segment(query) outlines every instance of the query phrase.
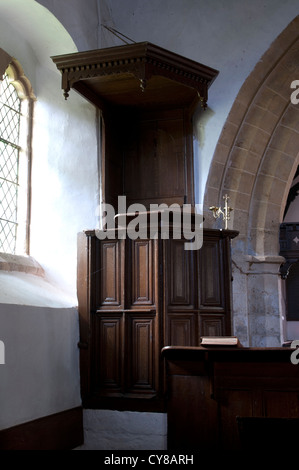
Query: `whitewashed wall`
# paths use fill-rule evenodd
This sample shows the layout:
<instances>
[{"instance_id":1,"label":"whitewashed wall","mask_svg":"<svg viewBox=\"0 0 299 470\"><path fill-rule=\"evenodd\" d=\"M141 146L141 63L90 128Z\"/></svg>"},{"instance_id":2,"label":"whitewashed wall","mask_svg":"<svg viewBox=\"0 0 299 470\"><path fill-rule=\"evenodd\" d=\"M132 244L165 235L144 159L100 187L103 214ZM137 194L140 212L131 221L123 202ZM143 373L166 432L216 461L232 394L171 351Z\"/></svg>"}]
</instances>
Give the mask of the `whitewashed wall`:
<instances>
[{"instance_id":1,"label":"whitewashed wall","mask_svg":"<svg viewBox=\"0 0 299 470\"><path fill-rule=\"evenodd\" d=\"M74 96L71 102L65 102L60 87L61 76L49 56L78 51L75 43L61 24L50 12L33 0L0 0L0 48L19 61L32 84L37 100L35 106L33 136L31 244L31 254L42 265L46 276L42 278L30 274L0 271L0 340L5 344L5 365L0 365L0 430L81 405L79 379L79 355L77 345L79 334L76 287L76 254L77 232L94 226L98 192L96 116L94 108L78 96Z\"/></svg>"}]
</instances>

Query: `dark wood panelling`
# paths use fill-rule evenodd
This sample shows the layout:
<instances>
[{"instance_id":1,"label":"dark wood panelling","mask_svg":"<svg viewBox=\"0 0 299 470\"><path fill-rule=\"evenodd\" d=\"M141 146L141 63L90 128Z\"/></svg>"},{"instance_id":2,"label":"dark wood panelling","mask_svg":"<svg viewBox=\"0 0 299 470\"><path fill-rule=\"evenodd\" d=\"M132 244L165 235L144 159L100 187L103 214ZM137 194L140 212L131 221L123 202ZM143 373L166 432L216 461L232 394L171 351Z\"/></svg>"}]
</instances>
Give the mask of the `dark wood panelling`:
<instances>
[{"instance_id":1,"label":"dark wood panelling","mask_svg":"<svg viewBox=\"0 0 299 470\"><path fill-rule=\"evenodd\" d=\"M161 202L169 198L177 198L177 202L180 203L184 202L184 197L186 193L185 188L186 175L185 160L185 154L186 138L184 134L184 123L183 118L179 119L159 120L157 124L157 173L162 176L159 180L158 192L157 193L158 197L161 198ZM163 178L163 175L167 175L167 178Z\"/></svg>"},{"instance_id":2,"label":"dark wood panelling","mask_svg":"<svg viewBox=\"0 0 299 470\"><path fill-rule=\"evenodd\" d=\"M221 393L221 398L218 402L219 406L219 417L220 415L219 423L221 447L229 449L240 449L240 437L236 417L241 416L251 417L254 416L254 401L255 395L252 390L223 390Z\"/></svg>"},{"instance_id":3,"label":"dark wood panelling","mask_svg":"<svg viewBox=\"0 0 299 470\"><path fill-rule=\"evenodd\" d=\"M155 306L155 282L154 278L155 270L154 245L153 240L135 240L127 243L131 247L130 259L130 263L128 263L129 275L131 279L131 295L130 306L139 308L142 306Z\"/></svg>"},{"instance_id":4,"label":"dark wood panelling","mask_svg":"<svg viewBox=\"0 0 299 470\"><path fill-rule=\"evenodd\" d=\"M168 429L168 450L176 451L185 449L189 451L195 450L198 452L212 450L219 437L215 428L214 423L217 418L217 402L212 400L209 401L205 399L210 393L210 383L208 378L198 377L197 373L185 375L179 374L168 376L168 394L167 407Z\"/></svg>"},{"instance_id":5,"label":"dark wood panelling","mask_svg":"<svg viewBox=\"0 0 299 470\"><path fill-rule=\"evenodd\" d=\"M128 205L137 202L146 205L147 209L147 202L157 194L158 176L155 166L157 160L156 135L156 123L151 121L147 122L139 122L134 121L128 124L126 144L124 163L125 161L124 189L124 193L128 198Z\"/></svg>"},{"instance_id":6,"label":"dark wood panelling","mask_svg":"<svg viewBox=\"0 0 299 470\"><path fill-rule=\"evenodd\" d=\"M100 293L99 306L105 309L110 308L114 309L118 307L123 309L122 286L122 280L123 276L122 265L123 261L121 258L121 241L115 240L104 240L100 245L100 257L101 261L99 265L99 272L102 274L99 276L100 282Z\"/></svg>"},{"instance_id":7,"label":"dark wood panelling","mask_svg":"<svg viewBox=\"0 0 299 470\"><path fill-rule=\"evenodd\" d=\"M128 108L115 107L105 112L102 121L102 132L103 136L102 145L102 165L104 201L117 208L117 199L119 195L126 195L128 206L134 203L143 204L148 211L151 204L176 203L181 206L186 202L194 204L192 161L186 155L186 151L189 151L188 155L192 155L192 123L188 111L183 108L146 112L142 112Z\"/></svg>"},{"instance_id":8,"label":"dark wood panelling","mask_svg":"<svg viewBox=\"0 0 299 470\"><path fill-rule=\"evenodd\" d=\"M285 417L286 418L299 417L299 390L296 394L294 391L285 389L285 390L276 391L278 390L265 390L263 395L264 403L264 412L265 416L270 417L281 418Z\"/></svg>"},{"instance_id":9,"label":"dark wood panelling","mask_svg":"<svg viewBox=\"0 0 299 470\"><path fill-rule=\"evenodd\" d=\"M78 407L32 421L7 429L0 431L0 450L71 450L82 445L84 440L83 431L83 417L82 408Z\"/></svg>"},{"instance_id":10,"label":"dark wood panelling","mask_svg":"<svg viewBox=\"0 0 299 470\"><path fill-rule=\"evenodd\" d=\"M199 322L200 328L199 327L200 335L201 336L218 336L225 335L226 328L225 327L225 320L224 315L203 314L199 314Z\"/></svg>"},{"instance_id":11,"label":"dark wood panelling","mask_svg":"<svg viewBox=\"0 0 299 470\"><path fill-rule=\"evenodd\" d=\"M155 396L155 385L154 381L155 373L155 315L147 316L141 313L136 314L127 314L127 351L126 355L128 360L127 371L128 369L127 393L136 393L140 394L149 393Z\"/></svg>"},{"instance_id":12,"label":"dark wood panelling","mask_svg":"<svg viewBox=\"0 0 299 470\"><path fill-rule=\"evenodd\" d=\"M196 314L184 313L180 314L167 314L167 323L166 333L165 344L175 346L193 346L197 344L196 331L197 331L196 324Z\"/></svg>"},{"instance_id":13,"label":"dark wood panelling","mask_svg":"<svg viewBox=\"0 0 299 470\"><path fill-rule=\"evenodd\" d=\"M118 204L118 196L123 194L123 166L122 149L121 144L124 140L123 125L124 120L121 109L108 110L106 108L104 113L102 113L101 126L101 135L102 143L101 154L106 157L102 159L102 176L101 181L103 198L104 202L109 204L116 208Z\"/></svg>"},{"instance_id":14,"label":"dark wood panelling","mask_svg":"<svg viewBox=\"0 0 299 470\"><path fill-rule=\"evenodd\" d=\"M186 134L184 134L184 116L183 111L178 119L178 109L168 113L167 119L160 119L161 113L141 115L139 114L137 119L131 115L125 119L123 124L126 128L124 154L124 193L128 199L128 205L137 202L145 206L149 211L151 203L174 203L183 204L186 191L185 185L187 174L185 155L186 141Z\"/></svg>"},{"instance_id":15,"label":"dark wood panelling","mask_svg":"<svg viewBox=\"0 0 299 470\"><path fill-rule=\"evenodd\" d=\"M166 304L168 309L170 310L195 309L194 286L195 279L194 266L194 252L185 250L184 246L185 240L170 240L165 243L166 260L166 270L165 268L167 290L166 288Z\"/></svg>"},{"instance_id":16,"label":"dark wood panelling","mask_svg":"<svg viewBox=\"0 0 299 470\"><path fill-rule=\"evenodd\" d=\"M103 399L128 399L128 409L136 409L136 404L129 399L140 399L142 410L144 397L156 399L160 411L164 390L164 368L160 358L160 351L163 346L199 346L201 336L229 335L231 330L230 276L230 240L236 232L208 230L204 232L204 245L200 251L188 251L184 249L185 239L155 240L148 239L124 240L99 240L92 231L79 238L79 255L78 294L79 298L82 395L84 406L100 407L105 406L119 406L125 410L124 402L118 401L114 404L103 405ZM198 305L197 298L205 299Z\"/></svg>"},{"instance_id":17,"label":"dark wood panelling","mask_svg":"<svg viewBox=\"0 0 299 470\"><path fill-rule=\"evenodd\" d=\"M178 449L187 451L198 450L224 451L243 450L254 452L257 448L268 452L282 448L283 450L290 445L296 447L297 434L296 429L299 423L299 369L290 362L291 349L285 348L211 348L191 348L172 347L163 349L163 355L166 359L167 369L168 399L167 407L168 413L168 450Z\"/></svg>"},{"instance_id":18,"label":"dark wood panelling","mask_svg":"<svg viewBox=\"0 0 299 470\"><path fill-rule=\"evenodd\" d=\"M205 239L202 248L199 252L200 261L199 264L199 277L200 287L199 291L200 295L199 304L204 308L224 308L224 276L228 274L223 270L222 241L218 239Z\"/></svg>"},{"instance_id":19,"label":"dark wood panelling","mask_svg":"<svg viewBox=\"0 0 299 470\"><path fill-rule=\"evenodd\" d=\"M94 355L93 364L95 368L94 376L95 386L95 390L100 390L102 394L113 393L117 393L121 394L123 390L122 380L123 364L123 314L111 314L107 315L93 314L94 322L93 330L94 346Z\"/></svg>"}]
</instances>

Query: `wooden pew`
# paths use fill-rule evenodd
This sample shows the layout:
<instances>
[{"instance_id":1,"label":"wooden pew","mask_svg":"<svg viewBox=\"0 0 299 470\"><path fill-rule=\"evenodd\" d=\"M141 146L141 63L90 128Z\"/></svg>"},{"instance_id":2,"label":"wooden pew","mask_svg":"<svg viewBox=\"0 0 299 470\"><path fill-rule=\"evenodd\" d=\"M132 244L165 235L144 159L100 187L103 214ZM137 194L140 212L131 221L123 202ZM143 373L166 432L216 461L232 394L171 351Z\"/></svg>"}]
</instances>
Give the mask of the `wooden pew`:
<instances>
[{"instance_id":1,"label":"wooden pew","mask_svg":"<svg viewBox=\"0 0 299 470\"><path fill-rule=\"evenodd\" d=\"M167 347L162 349L162 356L166 362L168 430L168 448L172 450L207 450L211 449L238 450L279 445L296 445L296 433L299 423L299 366L291 363L292 348L202 347Z\"/></svg>"}]
</instances>

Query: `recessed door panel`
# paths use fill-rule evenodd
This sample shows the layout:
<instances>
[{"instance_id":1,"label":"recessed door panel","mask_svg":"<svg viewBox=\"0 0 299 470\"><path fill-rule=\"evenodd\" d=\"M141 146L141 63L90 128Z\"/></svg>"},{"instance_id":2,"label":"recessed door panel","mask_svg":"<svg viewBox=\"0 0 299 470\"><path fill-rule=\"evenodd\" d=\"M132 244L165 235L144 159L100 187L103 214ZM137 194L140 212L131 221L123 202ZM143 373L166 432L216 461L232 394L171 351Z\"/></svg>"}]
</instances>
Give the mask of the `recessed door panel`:
<instances>
[{"instance_id":1,"label":"recessed door panel","mask_svg":"<svg viewBox=\"0 0 299 470\"><path fill-rule=\"evenodd\" d=\"M128 361L127 390L128 393L140 392L147 393L155 393L155 387L155 316L146 317L140 313L135 315L131 314L127 314L127 357Z\"/></svg>"}]
</instances>

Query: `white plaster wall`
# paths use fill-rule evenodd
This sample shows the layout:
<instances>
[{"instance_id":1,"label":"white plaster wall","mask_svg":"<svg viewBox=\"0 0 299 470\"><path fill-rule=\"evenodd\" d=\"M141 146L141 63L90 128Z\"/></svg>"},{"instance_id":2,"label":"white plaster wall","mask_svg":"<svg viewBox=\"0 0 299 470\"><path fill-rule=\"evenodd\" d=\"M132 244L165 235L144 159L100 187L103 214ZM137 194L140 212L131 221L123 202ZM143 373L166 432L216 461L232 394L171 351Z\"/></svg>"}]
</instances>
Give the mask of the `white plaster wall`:
<instances>
[{"instance_id":1,"label":"white plaster wall","mask_svg":"<svg viewBox=\"0 0 299 470\"><path fill-rule=\"evenodd\" d=\"M31 74L30 78L34 89L35 87L35 82L32 77L34 74L34 65L38 61L45 66L51 66L50 56L54 53L60 54L77 51L74 41L63 26L53 15L53 14L34 0L1 0L0 4L1 20L1 25L0 38L3 49L19 57L22 65L26 73Z\"/></svg>"},{"instance_id":2,"label":"white plaster wall","mask_svg":"<svg viewBox=\"0 0 299 470\"><path fill-rule=\"evenodd\" d=\"M38 0L38 3L49 9L64 26L72 37L79 51L91 50L98 48L98 27L99 23L98 10L98 4L100 0Z\"/></svg>"},{"instance_id":3,"label":"white plaster wall","mask_svg":"<svg viewBox=\"0 0 299 470\"><path fill-rule=\"evenodd\" d=\"M73 308L73 299L67 295L64 291L51 283L44 278L39 276L23 272L12 272L0 271L0 304L10 304L14 305L63 309L66 308ZM0 327L0 337L3 324L1 322ZM9 316L7 321L10 321Z\"/></svg>"},{"instance_id":4,"label":"white plaster wall","mask_svg":"<svg viewBox=\"0 0 299 470\"><path fill-rule=\"evenodd\" d=\"M33 0L0 0L0 47L19 61L32 84L37 100L35 107L33 137L31 245L31 253L45 270L45 279L30 274L0 271L0 340L5 344L5 364L0 366L0 430L16 425L81 405L78 344L79 333L76 288L76 244L78 232L94 226L98 192L96 116L94 108L77 95L73 97L72 102L65 102L61 90L60 75L49 56L77 51L76 47L71 37L50 12Z\"/></svg>"},{"instance_id":5,"label":"white plaster wall","mask_svg":"<svg viewBox=\"0 0 299 470\"><path fill-rule=\"evenodd\" d=\"M45 416L76 407L81 405L79 382L79 366L77 344L74 339L78 337L77 310L70 308L60 308L38 307L19 305L0 304L0 336L5 346L5 365L0 365L0 429L4 429Z\"/></svg>"},{"instance_id":6,"label":"white plaster wall","mask_svg":"<svg viewBox=\"0 0 299 470\"><path fill-rule=\"evenodd\" d=\"M77 255L77 234L83 230L94 228L96 223L96 210L98 202L98 180L96 118L95 109L75 93L68 101L64 100L60 87L60 75L38 67L36 71L38 82L36 89L38 100L35 106L33 144L32 191L31 250L31 255L37 259L53 282L58 283L73 296L74 305L77 305L76 290Z\"/></svg>"}]
</instances>

